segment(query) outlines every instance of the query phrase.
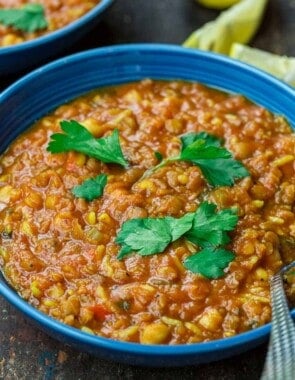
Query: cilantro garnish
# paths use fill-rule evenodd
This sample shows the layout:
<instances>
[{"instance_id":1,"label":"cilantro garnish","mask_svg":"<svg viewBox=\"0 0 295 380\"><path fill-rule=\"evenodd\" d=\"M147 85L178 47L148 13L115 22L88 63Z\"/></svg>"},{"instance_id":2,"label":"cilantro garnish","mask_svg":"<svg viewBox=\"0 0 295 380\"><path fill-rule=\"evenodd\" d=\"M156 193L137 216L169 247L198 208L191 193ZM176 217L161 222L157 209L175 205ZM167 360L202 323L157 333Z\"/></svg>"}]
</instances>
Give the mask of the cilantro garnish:
<instances>
[{"instance_id":1,"label":"cilantro garnish","mask_svg":"<svg viewBox=\"0 0 295 380\"><path fill-rule=\"evenodd\" d=\"M203 248L210 246L214 246L215 247L229 243L230 239L228 235L227 231L232 231L235 227L238 221L237 211L232 209L224 209L216 212L216 205L212 203L203 202L195 212L192 227L185 235L186 239Z\"/></svg>"},{"instance_id":2,"label":"cilantro garnish","mask_svg":"<svg viewBox=\"0 0 295 380\"><path fill-rule=\"evenodd\" d=\"M100 197L103 193L104 188L107 182L107 175L105 174L101 174L97 176L86 180L80 185L75 186L72 190L72 193L77 197L86 199L87 201L91 201L96 198Z\"/></svg>"},{"instance_id":3,"label":"cilantro garnish","mask_svg":"<svg viewBox=\"0 0 295 380\"><path fill-rule=\"evenodd\" d=\"M117 257L120 261L127 255L134 252L144 256L161 253L167 248L169 244L181 238L187 239L202 250L188 257L184 262L184 266L193 272L198 273L210 279L215 279L224 275L224 270L235 257L234 253L223 247L230 242L230 237L227 233L236 227L238 220L237 210L231 209L225 209L218 211L216 205L204 201L194 213L189 213L179 218L168 217L156 218L137 218L128 220L123 223L115 240L121 247ZM181 150L179 156L163 159L159 152L155 152L155 157L161 162L144 174L146 176L171 162L180 161L187 161L199 166L205 178L212 186L233 185L235 179L242 178L249 175L248 171L240 162L235 160L229 151L222 147L219 139L202 131L201 133L191 133L181 136ZM72 150L83 153L106 163L116 163L126 167L128 164L123 155L120 144L118 130L115 129L111 135L105 138L96 139L85 127L75 121L61 121L61 129L66 133L56 133L52 135L47 150L53 153L67 152ZM90 201L102 195L107 179L105 173L96 177L86 180L81 185L74 187L72 191L74 195Z\"/></svg>"},{"instance_id":4,"label":"cilantro garnish","mask_svg":"<svg viewBox=\"0 0 295 380\"><path fill-rule=\"evenodd\" d=\"M205 140L207 145L210 146L221 147L221 140L215 136L211 135L206 132L200 132L198 133L193 132L182 135L180 138L182 143L182 151L193 144L196 140L201 140L199 139Z\"/></svg>"},{"instance_id":5,"label":"cilantro garnish","mask_svg":"<svg viewBox=\"0 0 295 380\"><path fill-rule=\"evenodd\" d=\"M156 166L146 172L144 177L154 172L158 169L172 162L179 161L187 161L196 165L201 169L202 173L210 185L215 187L220 186L228 186L233 185L235 180L249 175L249 173L242 163L234 159L229 151L221 146L219 139L211 135L204 132L199 133L190 133L182 136L181 141L182 145L180 154L178 156L165 158Z\"/></svg>"},{"instance_id":6,"label":"cilantro garnish","mask_svg":"<svg viewBox=\"0 0 295 380\"><path fill-rule=\"evenodd\" d=\"M230 238L228 232L233 230L236 227L238 220L237 210L233 209L224 209L216 212L216 205L208 202L203 202L195 212L192 227L184 236L188 240L202 248L202 250L188 257L184 262L184 267L195 273L199 273L210 279L216 279L224 275L224 270L233 259L236 256L231 252L221 247L230 242Z\"/></svg>"},{"instance_id":7,"label":"cilantro garnish","mask_svg":"<svg viewBox=\"0 0 295 380\"><path fill-rule=\"evenodd\" d=\"M112 134L104 138L96 138L82 125L76 121L73 120L69 121L62 121L60 124L62 130L66 133L56 133L51 135L51 141L46 149L52 153L59 153L73 150L87 155L106 163L117 163L127 168L128 164L123 155L120 144L118 131L116 128Z\"/></svg>"},{"instance_id":8,"label":"cilantro garnish","mask_svg":"<svg viewBox=\"0 0 295 380\"><path fill-rule=\"evenodd\" d=\"M143 256L163 252L168 245L182 236L191 228L194 214L193 213L189 213L180 218L167 217L159 218L137 218L128 220L124 222L115 241L121 245L121 249L117 257L118 259L122 259L126 255L132 252L135 252Z\"/></svg>"},{"instance_id":9,"label":"cilantro garnish","mask_svg":"<svg viewBox=\"0 0 295 380\"><path fill-rule=\"evenodd\" d=\"M222 248L217 249L213 250L212 248L206 248L195 254L188 257L184 262L184 266L189 270L195 273L199 273L206 277L210 279L216 279L222 277L224 274L224 270L234 258L235 256L232 252Z\"/></svg>"},{"instance_id":10,"label":"cilantro garnish","mask_svg":"<svg viewBox=\"0 0 295 380\"><path fill-rule=\"evenodd\" d=\"M122 246L117 258L121 260L124 256L133 252L145 256L160 253L164 251L170 243L182 237L204 249L187 258L184 263L185 267L195 273L199 273L208 278L217 278L224 275L224 270L235 257L233 253L221 247L230 242L227 231L231 231L235 228L238 221L237 210L227 209L216 211L216 205L205 202L204 201L194 213L189 213L180 218L167 217L159 218L143 218L131 219L124 222L116 238L116 242Z\"/></svg>"},{"instance_id":11,"label":"cilantro garnish","mask_svg":"<svg viewBox=\"0 0 295 380\"><path fill-rule=\"evenodd\" d=\"M47 28L48 24L45 18L44 7L40 4L28 4L18 9L14 8L0 9L0 23L5 25L14 27L17 29L28 32L33 32L37 30Z\"/></svg>"}]
</instances>

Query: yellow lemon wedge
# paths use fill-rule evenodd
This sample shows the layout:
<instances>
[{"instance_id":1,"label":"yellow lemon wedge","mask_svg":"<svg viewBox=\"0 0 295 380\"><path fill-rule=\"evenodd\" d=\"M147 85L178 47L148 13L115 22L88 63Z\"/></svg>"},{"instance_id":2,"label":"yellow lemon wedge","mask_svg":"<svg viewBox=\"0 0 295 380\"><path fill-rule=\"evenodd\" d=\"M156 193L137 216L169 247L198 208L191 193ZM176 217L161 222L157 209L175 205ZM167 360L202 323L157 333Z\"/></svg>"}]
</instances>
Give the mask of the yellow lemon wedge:
<instances>
[{"instance_id":1,"label":"yellow lemon wedge","mask_svg":"<svg viewBox=\"0 0 295 380\"><path fill-rule=\"evenodd\" d=\"M277 55L269 52L243 45L238 43L234 43L231 48L230 53L231 57L252 65L257 67L275 76L289 84L295 87L295 57L290 57Z\"/></svg>"},{"instance_id":2,"label":"yellow lemon wedge","mask_svg":"<svg viewBox=\"0 0 295 380\"><path fill-rule=\"evenodd\" d=\"M242 0L196 0L198 3L208 8L217 9L224 9L229 7L237 3Z\"/></svg>"},{"instance_id":3,"label":"yellow lemon wedge","mask_svg":"<svg viewBox=\"0 0 295 380\"><path fill-rule=\"evenodd\" d=\"M194 32L184 41L183 46L190 48L198 48L202 50L209 50L225 54L229 54L232 43L236 42L244 44L249 42L256 32L260 25L265 8L268 0L243 0L238 3L227 10L223 11L214 21L209 22Z\"/></svg>"}]
</instances>

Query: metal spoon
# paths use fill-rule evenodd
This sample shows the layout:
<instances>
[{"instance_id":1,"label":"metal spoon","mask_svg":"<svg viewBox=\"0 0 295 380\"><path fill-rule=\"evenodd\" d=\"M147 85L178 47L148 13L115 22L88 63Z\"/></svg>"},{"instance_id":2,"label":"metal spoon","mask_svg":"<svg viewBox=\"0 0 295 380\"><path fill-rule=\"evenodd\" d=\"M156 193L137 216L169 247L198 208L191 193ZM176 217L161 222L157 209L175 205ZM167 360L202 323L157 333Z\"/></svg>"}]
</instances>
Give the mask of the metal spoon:
<instances>
[{"instance_id":1,"label":"metal spoon","mask_svg":"<svg viewBox=\"0 0 295 380\"><path fill-rule=\"evenodd\" d=\"M261 380L295 380L295 328L294 323L291 317L283 285L282 275L295 266L295 262L292 263L284 267L276 274L271 278L270 283L272 310L272 326L268 350L266 360L261 378Z\"/></svg>"}]
</instances>

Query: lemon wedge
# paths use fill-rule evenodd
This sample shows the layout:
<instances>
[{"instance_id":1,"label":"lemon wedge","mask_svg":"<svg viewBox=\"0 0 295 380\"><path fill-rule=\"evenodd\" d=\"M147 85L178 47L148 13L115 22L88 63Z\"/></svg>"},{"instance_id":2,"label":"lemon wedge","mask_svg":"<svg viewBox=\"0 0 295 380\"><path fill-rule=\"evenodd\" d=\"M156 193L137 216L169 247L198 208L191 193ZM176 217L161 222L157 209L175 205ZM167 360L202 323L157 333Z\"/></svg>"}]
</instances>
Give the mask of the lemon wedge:
<instances>
[{"instance_id":1,"label":"lemon wedge","mask_svg":"<svg viewBox=\"0 0 295 380\"><path fill-rule=\"evenodd\" d=\"M207 23L199 29L194 32L184 41L183 46L191 48L196 48L213 51L225 54L229 54L232 43L236 42L244 44L249 42L256 32L260 25L267 2L267 0L243 0L238 3L227 10L223 11L215 20Z\"/></svg>"},{"instance_id":2,"label":"lemon wedge","mask_svg":"<svg viewBox=\"0 0 295 380\"><path fill-rule=\"evenodd\" d=\"M230 53L231 57L252 65L257 67L275 76L289 84L295 87L295 57L290 57L277 55L269 52L254 48L249 47L238 43L234 43L231 48Z\"/></svg>"},{"instance_id":3,"label":"lemon wedge","mask_svg":"<svg viewBox=\"0 0 295 380\"><path fill-rule=\"evenodd\" d=\"M206 7L216 9L224 9L229 7L237 3L242 0L196 0L197 2Z\"/></svg>"}]
</instances>

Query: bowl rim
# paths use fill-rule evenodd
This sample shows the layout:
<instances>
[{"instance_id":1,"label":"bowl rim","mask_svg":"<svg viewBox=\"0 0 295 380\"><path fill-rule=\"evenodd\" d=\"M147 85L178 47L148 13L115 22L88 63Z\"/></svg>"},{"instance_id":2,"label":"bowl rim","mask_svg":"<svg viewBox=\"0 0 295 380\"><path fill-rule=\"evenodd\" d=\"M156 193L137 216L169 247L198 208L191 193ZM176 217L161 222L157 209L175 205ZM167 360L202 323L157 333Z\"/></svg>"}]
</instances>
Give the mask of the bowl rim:
<instances>
[{"instance_id":1,"label":"bowl rim","mask_svg":"<svg viewBox=\"0 0 295 380\"><path fill-rule=\"evenodd\" d=\"M18 53L31 48L36 48L40 47L44 44L52 42L69 34L77 29L82 27L93 19L109 7L115 0L102 0L97 4L93 8L83 15L77 19L70 23L56 30L35 38L31 40L25 41L18 44L0 47L0 57L14 53Z\"/></svg>"},{"instance_id":2,"label":"bowl rim","mask_svg":"<svg viewBox=\"0 0 295 380\"><path fill-rule=\"evenodd\" d=\"M126 43L93 48L83 51L73 53L63 57L57 58L34 69L22 76L3 90L0 94L0 101L12 92L16 91L25 84L39 75L50 71L56 69L65 64L69 64L84 60L95 55L96 57L109 55L110 56L128 52L133 53L160 51L163 53L175 53L190 57L194 54L206 58L211 57L218 62L222 64L230 64L235 66L239 69L252 75L257 76L291 96L295 96L295 88L271 74L259 68L252 65L219 53L206 51L184 47L175 44L159 43L142 43ZM111 3L115 0L102 0L102 2L106 2L105 7L109 3ZM17 47L26 44L26 42L18 45L11 45ZM57 33L66 27L49 34ZM72 24L80 21L83 17L72 23ZM7 48L0 48L0 54L2 49ZM214 87L210 83L209 86ZM34 40L28 42L34 42Z\"/></svg>"},{"instance_id":3,"label":"bowl rim","mask_svg":"<svg viewBox=\"0 0 295 380\"><path fill-rule=\"evenodd\" d=\"M270 331L271 322L262 326L236 335L231 337L205 342L188 344L166 345L141 344L115 340L110 338L106 338L89 334L58 321L38 310L23 299L3 280L0 272L0 293L14 306L24 314L41 325L45 326L57 333L73 339L81 344L89 345L95 348L107 349L121 353L151 356L159 355L166 357L193 355L211 353L218 351L231 349L232 350L242 345L246 345L254 341L261 341L267 338ZM36 79L40 74L44 75L48 72L61 68L65 64L69 64L72 62L81 62L89 57L95 56L96 57L108 55L110 56L126 52L153 52L161 51L161 53L176 53L186 56L196 55L214 60L218 62L228 63L259 77L286 92L291 96L295 98L295 89L263 71L252 66L219 54L185 48L175 45L141 43L139 44L127 44L103 47L89 50L58 59L39 68L26 75L14 83L0 94L0 103L28 84L32 80ZM295 308L291 313L292 317L295 318Z\"/></svg>"}]
</instances>

